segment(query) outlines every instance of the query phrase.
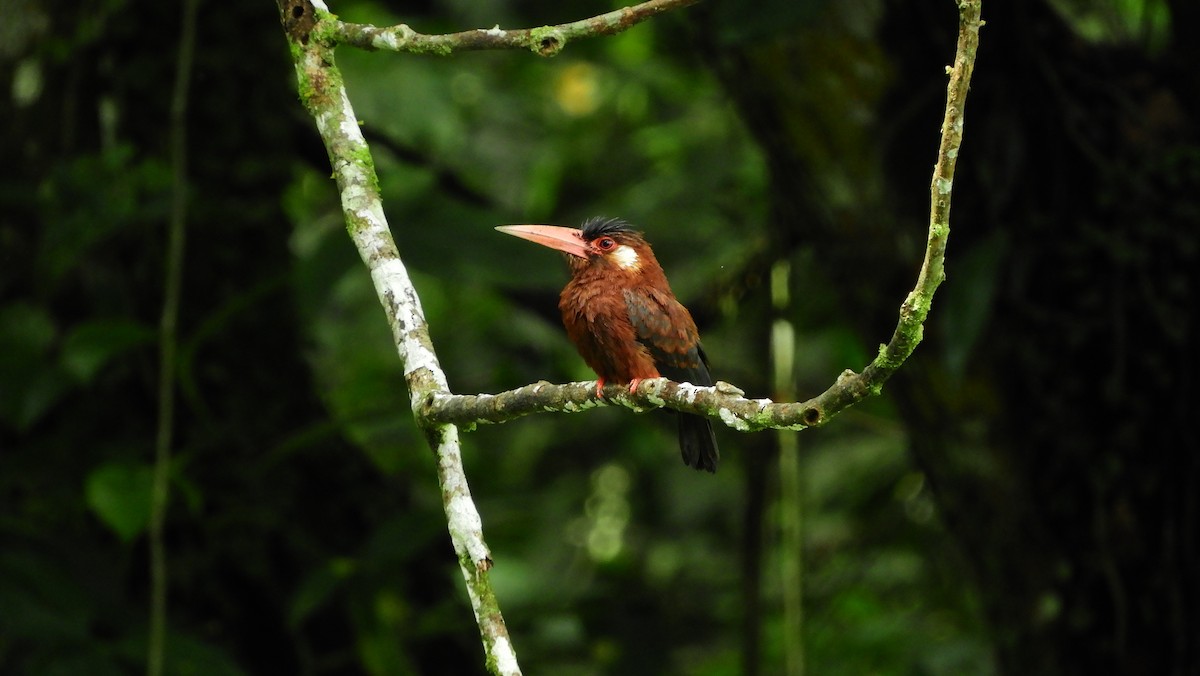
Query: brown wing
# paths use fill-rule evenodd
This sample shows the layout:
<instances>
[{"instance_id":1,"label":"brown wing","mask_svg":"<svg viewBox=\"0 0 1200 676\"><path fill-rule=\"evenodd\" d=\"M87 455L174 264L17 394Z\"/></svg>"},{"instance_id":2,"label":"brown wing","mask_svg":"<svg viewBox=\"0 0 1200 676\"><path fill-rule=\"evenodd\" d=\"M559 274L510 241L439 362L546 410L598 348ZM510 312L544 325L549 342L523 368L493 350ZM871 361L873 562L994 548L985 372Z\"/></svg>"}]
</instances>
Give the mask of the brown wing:
<instances>
[{"instance_id":1,"label":"brown wing","mask_svg":"<svg viewBox=\"0 0 1200 676\"><path fill-rule=\"evenodd\" d=\"M696 385L706 386L713 385L707 366L707 359L701 346L696 326L689 312L670 294L651 288L625 289L624 294L629 319L638 340L650 353L661 375L677 382L689 382Z\"/></svg>"},{"instance_id":2,"label":"brown wing","mask_svg":"<svg viewBox=\"0 0 1200 676\"><path fill-rule=\"evenodd\" d=\"M661 375L677 382L687 382L707 387L713 384L707 366L707 358L700 344L696 326L688 311L672 295L650 288L640 289L629 289L624 292L629 319L640 343L646 347ZM719 459L719 451L710 420L703 417L687 414L678 414L678 435L681 453L685 464L696 469L715 472Z\"/></svg>"}]
</instances>

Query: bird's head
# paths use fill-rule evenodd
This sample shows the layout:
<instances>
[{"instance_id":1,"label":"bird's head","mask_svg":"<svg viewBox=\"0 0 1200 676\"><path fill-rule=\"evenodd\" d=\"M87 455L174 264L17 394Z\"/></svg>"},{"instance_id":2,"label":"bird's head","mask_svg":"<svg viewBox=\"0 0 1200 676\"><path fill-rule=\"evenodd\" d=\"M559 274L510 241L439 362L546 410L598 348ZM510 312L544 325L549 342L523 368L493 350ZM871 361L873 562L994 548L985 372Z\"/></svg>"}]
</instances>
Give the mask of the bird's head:
<instances>
[{"instance_id":1,"label":"bird's head","mask_svg":"<svg viewBox=\"0 0 1200 676\"><path fill-rule=\"evenodd\" d=\"M498 226L498 230L566 253L573 273L577 274L584 269L598 269L632 275L659 268L649 246L641 234L625 221L606 218L593 218L586 221L579 229L559 226L543 225L520 225Z\"/></svg>"}]
</instances>

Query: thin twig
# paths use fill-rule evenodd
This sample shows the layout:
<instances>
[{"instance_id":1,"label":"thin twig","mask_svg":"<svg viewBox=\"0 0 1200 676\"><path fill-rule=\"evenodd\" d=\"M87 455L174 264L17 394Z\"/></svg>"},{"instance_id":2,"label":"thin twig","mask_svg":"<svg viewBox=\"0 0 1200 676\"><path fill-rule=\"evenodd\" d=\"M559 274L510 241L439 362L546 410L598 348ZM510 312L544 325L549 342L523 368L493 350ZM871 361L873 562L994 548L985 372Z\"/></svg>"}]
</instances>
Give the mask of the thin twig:
<instances>
[{"instance_id":1,"label":"thin twig","mask_svg":"<svg viewBox=\"0 0 1200 676\"><path fill-rule=\"evenodd\" d=\"M638 23L669 10L695 4L699 0L651 0L642 3L585 19L553 26L505 30L498 26L442 35L430 35L418 33L405 24L387 27L340 22L334 25L332 37L337 43L368 49L446 55L461 51L505 49L528 49L542 56L553 56L560 52L571 40L619 33Z\"/></svg>"},{"instance_id":2,"label":"thin twig","mask_svg":"<svg viewBox=\"0 0 1200 676\"><path fill-rule=\"evenodd\" d=\"M172 173L172 190L165 269L164 296L160 320L160 350L158 396L159 409L151 493L151 511L148 532L151 585L147 650L147 676L159 676L163 673L167 619L167 584L168 572L163 531L169 500L169 481L174 422L179 310L181 304L188 195L187 154L187 117L189 88L194 54L198 0L187 0L183 7L174 86L170 109L170 150Z\"/></svg>"}]
</instances>

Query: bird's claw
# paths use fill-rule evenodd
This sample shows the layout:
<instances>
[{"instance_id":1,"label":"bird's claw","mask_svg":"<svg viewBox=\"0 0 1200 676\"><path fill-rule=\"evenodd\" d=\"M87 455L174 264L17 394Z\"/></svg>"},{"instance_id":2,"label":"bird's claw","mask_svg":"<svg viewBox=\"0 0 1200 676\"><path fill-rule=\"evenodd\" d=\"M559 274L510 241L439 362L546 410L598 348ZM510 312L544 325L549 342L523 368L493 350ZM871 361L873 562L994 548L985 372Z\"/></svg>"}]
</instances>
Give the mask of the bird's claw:
<instances>
[{"instance_id":1,"label":"bird's claw","mask_svg":"<svg viewBox=\"0 0 1200 676\"><path fill-rule=\"evenodd\" d=\"M644 379L640 378L636 378L631 380L628 386L628 391L630 395L636 394L637 388ZM596 396L600 399L604 399L603 389L606 383L606 381L602 378L598 378L596 386Z\"/></svg>"}]
</instances>

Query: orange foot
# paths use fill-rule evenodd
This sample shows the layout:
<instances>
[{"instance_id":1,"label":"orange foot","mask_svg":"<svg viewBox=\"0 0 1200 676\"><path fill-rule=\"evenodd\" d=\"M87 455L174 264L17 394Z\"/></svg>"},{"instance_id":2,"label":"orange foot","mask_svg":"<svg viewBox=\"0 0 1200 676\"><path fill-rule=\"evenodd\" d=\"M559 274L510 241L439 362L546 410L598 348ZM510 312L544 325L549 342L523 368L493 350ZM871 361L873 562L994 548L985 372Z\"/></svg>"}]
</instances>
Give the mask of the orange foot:
<instances>
[{"instance_id":1,"label":"orange foot","mask_svg":"<svg viewBox=\"0 0 1200 676\"><path fill-rule=\"evenodd\" d=\"M628 390L631 395L635 393L638 386L643 379L641 378L634 378L629 382Z\"/></svg>"},{"instance_id":2,"label":"orange foot","mask_svg":"<svg viewBox=\"0 0 1200 676\"><path fill-rule=\"evenodd\" d=\"M602 391L605 383L605 379L601 377L597 379L596 394L597 398L602 399L604 398Z\"/></svg>"}]
</instances>

